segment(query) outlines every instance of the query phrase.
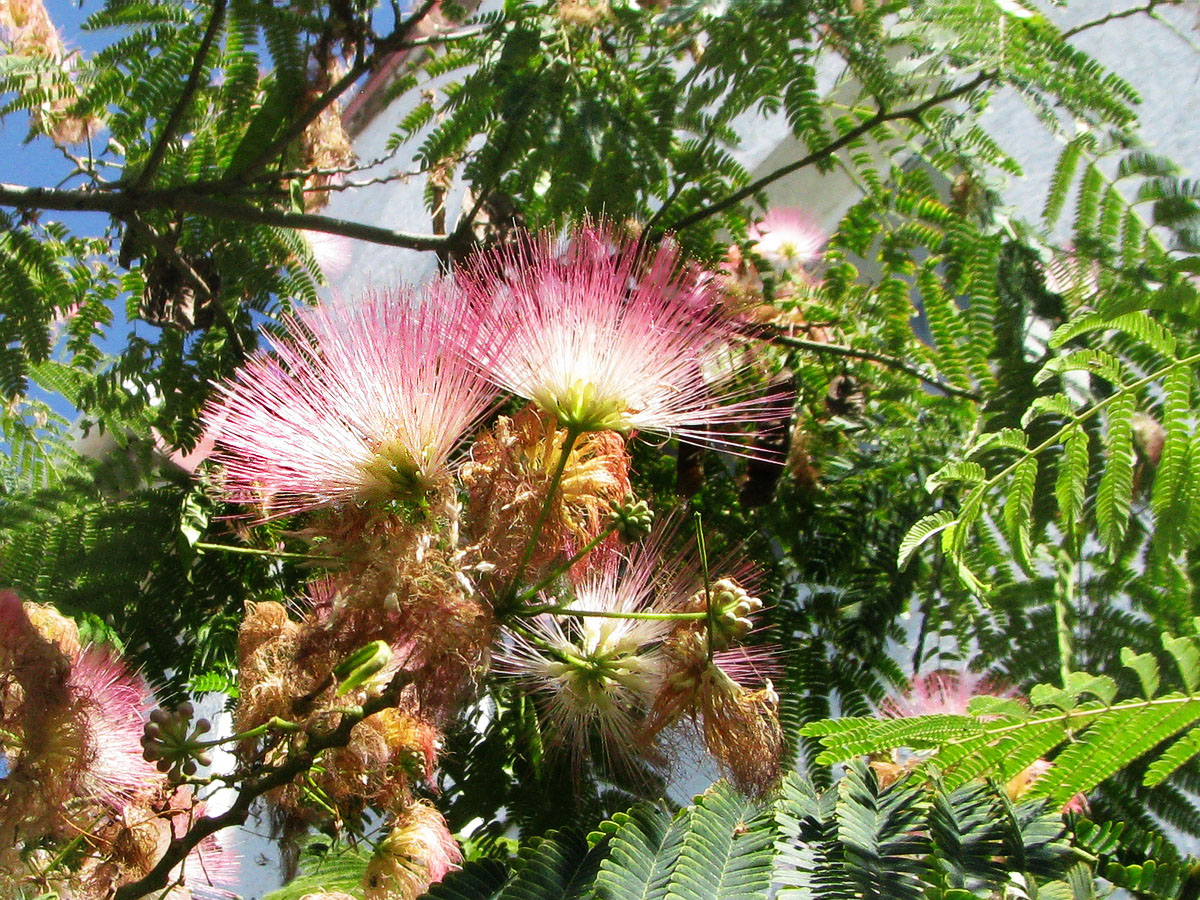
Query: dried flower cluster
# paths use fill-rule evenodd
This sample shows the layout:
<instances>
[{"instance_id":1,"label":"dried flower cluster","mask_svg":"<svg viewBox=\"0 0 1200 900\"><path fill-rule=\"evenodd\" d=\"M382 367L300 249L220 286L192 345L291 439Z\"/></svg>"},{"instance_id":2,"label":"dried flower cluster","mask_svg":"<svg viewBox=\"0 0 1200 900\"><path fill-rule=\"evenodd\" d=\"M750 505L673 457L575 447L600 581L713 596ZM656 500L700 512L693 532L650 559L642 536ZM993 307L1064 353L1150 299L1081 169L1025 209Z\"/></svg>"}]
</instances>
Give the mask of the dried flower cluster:
<instances>
[{"instance_id":1,"label":"dried flower cluster","mask_svg":"<svg viewBox=\"0 0 1200 900\"><path fill-rule=\"evenodd\" d=\"M0 786L0 895L17 896L30 887L84 900L108 897L113 889L144 876L164 854L171 839L181 834L204 809L189 790L177 789L165 773L144 758L142 740L145 718L154 705L149 688L109 648L81 645L76 625L50 608L23 602L15 593L0 591L0 750L7 770ZM238 861L211 835L187 858L175 878L168 896L173 899L232 897L224 888L236 881ZM52 848L78 845L69 867Z\"/></svg>"},{"instance_id":2,"label":"dried flower cluster","mask_svg":"<svg viewBox=\"0 0 1200 900\"><path fill-rule=\"evenodd\" d=\"M61 75L48 93L50 98L30 110L32 125L51 137L56 144L64 147L82 142L99 131L101 122L93 117L84 119L71 113L75 92L72 76L78 55L76 51L68 51L41 0L0 0L0 50L14 55L45 59L60 67Z\"/></svg>"}]
</instances>

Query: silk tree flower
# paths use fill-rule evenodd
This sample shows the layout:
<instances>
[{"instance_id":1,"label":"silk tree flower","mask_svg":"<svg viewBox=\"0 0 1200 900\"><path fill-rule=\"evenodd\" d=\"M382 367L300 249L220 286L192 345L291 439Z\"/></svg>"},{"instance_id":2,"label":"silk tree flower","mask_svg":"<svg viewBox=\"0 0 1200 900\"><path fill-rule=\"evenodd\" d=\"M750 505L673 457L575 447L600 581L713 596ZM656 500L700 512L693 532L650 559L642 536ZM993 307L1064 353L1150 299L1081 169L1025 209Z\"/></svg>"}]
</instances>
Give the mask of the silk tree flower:
<instances>
[{"instance_id":1,"label":"silk tree flower","mask_svg":"<svg viewBox=\"0 0 1200 900\"><path fill-rule=\"evenodd\" d=\"M218 386L220 398L210 403L205 416L208 427L220 426L217 457L225 466L226 491L236 502L264 502L275 517L325 506L397 499L420 502L447 477L447 462L461 437L477 423L493 401L494 391L472 360L482 353L480 326L440 282L420 296L409 290L370 293L359 301L306 309L285 320L286 336L269 338L275 351L249 360L230 383Z\"/></svg>"},{"instance_id":2,"label":"silk tree flower","mask_svg":"<svg viewBox=\"0 0 1200 900\"><path fill-rule=\"evenodd\" d=\"M617 550L593 551L601 555L600 561L576 577L562 614L544 613L524 621L524 631L515 631L495 656L495 668L528 684L542 707L547 730L555 744L568 749L576 766L582 764L595 736L609 760L627 769L639 747L637 739L644 719L666 674L660 646L675 624L669 620L606 617L628 613L669 612L674 606L672 593L681 581L677 560L664 555L660 543L652 540L624 558ZM571 611L604 613L605 617L574 615ZM539 603L558 602L547 595L540 595Z\"/></svg>"},{"instance_id":3,"label":"silk tree flower","mask_svg":"<svg viewBox=\"0 0 1200 900\"><path fill-rule=\"evenodd\" d=\"M140 740L147 715L154 705L152 694L143 680L131 672L113 651L101 647L91 646L84 649L73 662L68 680L68 691L79 700L87 749L85 765L80 776L81 793L85 796L119 807L138 791L161 784L163 777L144 757Z\"/></svg>"},{"instance_id":4,"label":"silk tree flower","mask_svg":"<svg viewBox=\"0 0 1200 900\"><path fill-rule=\"evenodd\" d=\"M300 230L310 249L319 269L327 281L334 282L340 279L349 269L353 256L354 249L351 239L342 235L310 230Z\"/></svg>"},{"instance_id":5,"label":"silk tree flower","mask_svg":"<svg viewBox=\"0 0 1200 900\"><path fill-rule=\"evenodd\" d=\"M486 359L490 375L500 387L534 402L569 431L655 432L695 443L742 448L725 427L770 418L778 410L736 383L748 366L729 366L725 347L737 337L737 326L721 311L716 280L683 261L670 242L644 254L635 243L620 240L609 225L586 225L562 243L552 235L526 236L509 245L473 256L455 278L476 309L496 351ZM711 385L706 376L721 370Z\"/></svg>"},{"instance_id":6,"label":"silk tree flower","mask_svg":"<svg viewBox=\"0 0 1200 900\"><path fill-rule=\"evenodd\" d=\"M969 715L968 708L971 699L978 696L1016 697L1015 693L981 675L969 671L938 670L913 678L904 693L887 697L880 706L880 713L887 718L904 718L925 715Z\"/></svg>"},{"instance_id":7,"label":"silk tree flower","mask_svg":"<svg viewBox=\"0 0 1200 900\"><path fill-rule=\"evenodd\" d=\"M704 742L705 747L739 789L754 794L762 794L778 781L784 739L777 715L778 697L769 678L778 671L775 647L731 648L710 652L710 637L702 626L692 625L677 629L663 647L665 675L644 726L642 740L651 740L681 720L690 721Z\"/></svg>"},{"instance_id":8,"label":"silk tree flower","mask_svg":"<svg viewBox=\"0 0 1200 900\"><path fill-rule=\"evenodd\" d=\"M828 237L810 215L798 208L779 207L769 211L765 217L750 229L750 237L754 242L750 250L775 266L786 269L800 266L820 259Z\"/></svg>"},{"instance_id":9,"label":"silk tree flower","mask_svg":"<svg viewBox=\"0 0 1200 900\"><path fill-rule=\"evenodd\" d=\"M367 868L364 879L364 895L367 900L414 900L425 893L431 885L440 882L449 872L458 868L462 861L461 850L451 834L443 816L431 805L416 800L398 815L389 833L378 846Z\"/></svg>"}]
</instances>

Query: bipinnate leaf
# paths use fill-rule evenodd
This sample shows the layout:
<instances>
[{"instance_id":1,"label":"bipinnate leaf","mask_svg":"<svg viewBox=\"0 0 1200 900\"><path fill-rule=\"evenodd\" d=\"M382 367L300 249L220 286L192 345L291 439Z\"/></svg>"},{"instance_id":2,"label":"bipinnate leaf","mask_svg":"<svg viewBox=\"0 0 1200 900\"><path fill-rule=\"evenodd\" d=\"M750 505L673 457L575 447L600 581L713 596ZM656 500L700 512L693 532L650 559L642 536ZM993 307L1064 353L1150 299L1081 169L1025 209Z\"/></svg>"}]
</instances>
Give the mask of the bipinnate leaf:
<instances>
[{"instance_id":1,"label":"bipinnate leaf","mask_svg":"<svg viewBox=\"0 0 1200 900\"><path fill-rule=\"evenodd\" d=\"M924 517L913 525L900 543L898 555L897 566L901 569L905 568L914 552L930 539L958 521L957 515L951 510L943 509Z\"/></svg>"},{"instance_id":2,"label":"bipinnate leaf","mask_svg":"<svg viewBox=\"0 0 1200 900\"><path fill-rule=\"evenodd\" d=\"M666 897L671 900L754 900L767 897L772 857L772 838L759 804L741 795L725 782L719 782L696 800L680 849L679 859L668 880Z\"/></svg>"},{"instance_id":3,"label":"bipinnate leaf","mask_svg":"<svg viewBox=\"0 0 1200 900\"><path fill-rule=\"evenodd\" d=\"M1131 422L1134 410L1134 397L1127 392L1115 396L1109 405L1107 426L1104 437L1105 462L1096 495L1095 512L1098 531L1105 546L1114 554L1127 529L1132 499L1134 458Z\"/></svg>"},{"instance_id":4,"label":"bipinnate leaf","mask_svg":"<svg viewBox=\"0 0 1200 900\"><path fill-rule=\"evenodd\" d=\"M657 804L642 803L613 818L618 827L610 838L607 857L601 862L594 886L597 898L604 900L661 900L665 898L669 876L679 857L682 841L688 830L692 812L686 809L673 817Z\"/></svg>"}]
</instances>

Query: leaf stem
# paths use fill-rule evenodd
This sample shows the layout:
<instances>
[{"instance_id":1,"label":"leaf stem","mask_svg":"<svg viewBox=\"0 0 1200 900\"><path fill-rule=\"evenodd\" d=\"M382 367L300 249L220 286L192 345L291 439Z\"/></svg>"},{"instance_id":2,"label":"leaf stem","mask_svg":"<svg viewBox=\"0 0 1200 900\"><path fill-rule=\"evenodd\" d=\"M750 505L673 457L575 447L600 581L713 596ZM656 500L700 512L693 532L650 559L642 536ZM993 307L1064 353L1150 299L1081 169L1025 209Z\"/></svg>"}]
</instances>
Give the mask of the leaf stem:
<instances>
[{"instance_id":1,"label":"leaf stem","mask_svg":"<svg viewBox=\"0 0 1200 900\"><path fill-rule=\"evenodd\" d=\"M824 146L793 162L783 166L723 198L669 223L663 230L678 232L752 197L780 178L827 158L884 123L900 119L919 121L923 114L934 107L951 101L972 92L997 78L994 73L980 72L976 77L954 88L933 95L911 107L890 112L881 107L876 113Z\"/></svg>"},{"instance_id":2,"label":"leaf stem","mask_svg":"<svg viewBox=\"0 0 1200 900\"><path fill-rule=\"evenodd\" d=\"M755 326L750 333L768 342L816 353L855 358L877 363L912 376L947 394L980 403L982 396L976 391L958 387L948 383L895 356L857 348L799 338L784 334L769 326Z\"/></svg>"},{"instance_id":3,"label":"leaf stem","mask_svg":"<svg viewBox=\"0 0 1200 900\"><path fill-rule=\"evenodd\" d=\"M278 551L205 542L196 542L190 546L203 550L211 550L229 553L258 556L268 558L291 559L309 561L327 561L335 559L335 557L321 556L283 551Z\"/></svg>"},{"instance_id":4,"label":"leaf stem","mask_svg":"<svg viewBox=\"0 0 1200 900\"><path fill-rule=\"evenodd\" d=\"M140 190L149 184L166 154L170 142L178 132L193 96L199 88L205 62L212 45L223 25L228 0L214 0L212 14L195 56L192 67L182 92L140 172L131 187L134 192Z\"/></svg>"},{"instance_id":5,"label":"leaf stem","mask_svg":"<svg viewBox=\"0 0 1200 900\"><path fill-rule=\"evenodd\" d=\"M583 432L578 426L569 426L566 431L561 450L541 507L511 581L509 589L505 593L506 602L498 604L502 608L512 604L517 597L517 588L524 573L535 552L537 544L548 518L561 482L568 460L576 442Z\"/></svg>"},{"instance_id":6,"label":"leaf stem","mask_svg":"<svg viewBox=\"0 0 1200 900\"><path fill-rule=\"evenodd\" d=\"M513 612L514 616L525 618L543 614L556 614L572 616L617 619L633 619L659 621L690 620L703 620L709 617L708 611L678 612L623 612L579 609L567 605L545 604L540 606L525 607Z\"/></svg>"},{"instance_id":7,"label":"leaf stem","mask_svg":"<svg viewBox=\"0 0 1200 900\"><path fill-rule=\"evenodd\" d=\"M1078 571L1078 562L1065 550L1058 554L1057 561L1058 575L1054 597L1056 633L1060 678L1065 689L1072 669L1073 655L1073 633L1071 624L1075 603L1075 595Z\"/></svg>"},{"instance_id":8,"label":"leaf stem","mask_svg":"<svg viewBox=\"0 0 1200 900\"><path fill-rule=\"evenodd\" d=\"M556 568L535 584L520 593L517 598L517 602L523 602L535 596L551 584L558 578L570 571L573 566L585 557L606 538L616 531L618 524L614 521L593 538L568 560Z\"/></svg>"}]
</instances>

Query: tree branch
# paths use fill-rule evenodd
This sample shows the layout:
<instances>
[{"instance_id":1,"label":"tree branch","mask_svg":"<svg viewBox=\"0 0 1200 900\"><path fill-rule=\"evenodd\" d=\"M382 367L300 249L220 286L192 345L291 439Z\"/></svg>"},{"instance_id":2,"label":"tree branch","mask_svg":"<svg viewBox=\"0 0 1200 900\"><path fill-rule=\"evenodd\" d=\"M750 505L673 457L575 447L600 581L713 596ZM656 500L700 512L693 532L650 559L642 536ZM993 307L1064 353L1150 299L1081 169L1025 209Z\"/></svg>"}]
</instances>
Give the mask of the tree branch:
<instances>
[{"instance_id":1,"label":"tree branch","mask_svg":"<svg viewBox=\"0 0 1200 900\"><path fill-rule=\"evenodd\" d=\"M773 327L756 325L745 328L746 333L771 343L820 354L825 354L870 361L912 376L949 395L978 402L983 398L978 392L948 384L935 375L931 375L899 358L886 354L840 345L798 338L783 334Z\"/></svg>"},{"instance_id":2,"label":"tree branch","mask_svg":"<svg viewBox=\"0 0 1200 900\"><path fill-rule=\"evenodd\" d=\"M136 193L130 191L58 190L0 183L0 205L26 210L92 211L122 217L145 211L171 209L225 220L337 234L374 243L422 251L435 251L452 245L452 237L409 233L313 214L258 207L243 201L193 193L184 187Z\"/></svg>"},{"instance_id":3,"label":"tree branch","mask_svg":"<svg viewBox=\"0 0 1200 900\"><path fill-rule=\"evenodd\" d=\"M131 187L136 191L147 186L164 158L167 148L180 126L193 97L199 88L205 62L212 45L223 24L228 0L214 0L212 15L200 44L187 80L180 96L151 151L144 166Z\"/></svg>"},{"instance_id":4,"label":"tree branch","mask_svg":"<svg viewBox=\"0 0 1200 900\"><path fill-rule=\"evenodd\" d=\"M380 695L369 699L356 712L343 714L338 726L330 731L318 732L311 726L303 732L306 740L281 763L245 780L230 810L216 816L202 816L196 819L186 833L170 842L165 853L151 870L141 879L118 887L112 900L136 900L168 886L171 874L205 838L225 828L244 824L255 799L277 788L286 785L312 767L320 753L328 749L345 746L349 742L352 729L360 722L378 712L395 706L403 689L412 680L409 673L400 670Z\"/></svg>"},{"instance_id":5,"label":"tree branch","mask_svg":"<svg viewBox=\"0 0 1200 900\"><path fill-rule=\"evenodd\" d=\"M779 179L831 156L880 125L887 122L905 119L916 121L931 108L952 101L973 91L996 78L995 73L981 72L975 78L954 88L932 96L914 106L892 112L881 109L869 118L820 149L812 152L800 159L779 168L724 198L672 222L663 230L678 232L737 204L751 197Z\"/></svg>"}]
</instances>

